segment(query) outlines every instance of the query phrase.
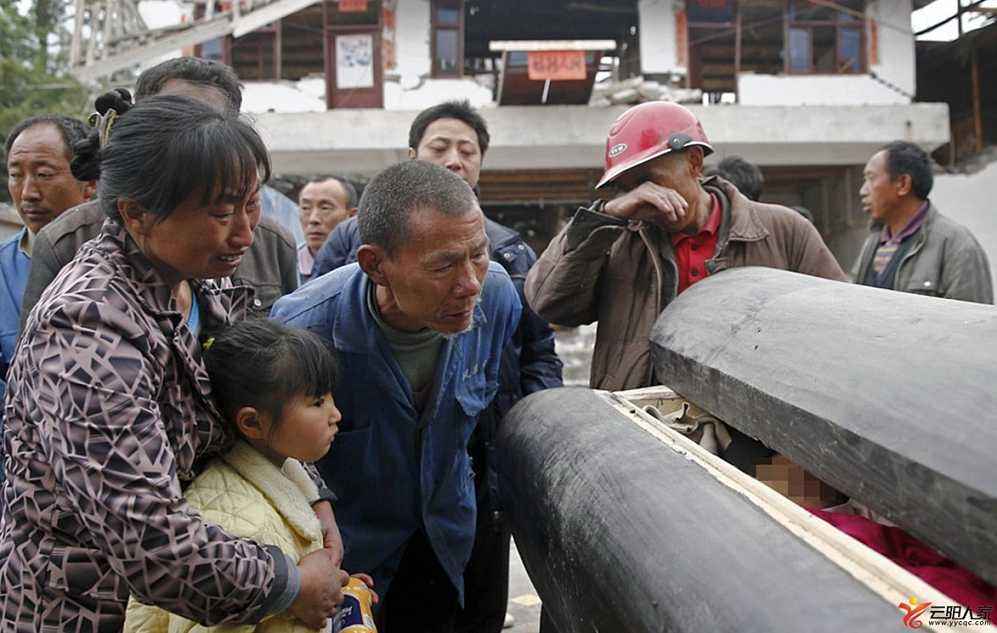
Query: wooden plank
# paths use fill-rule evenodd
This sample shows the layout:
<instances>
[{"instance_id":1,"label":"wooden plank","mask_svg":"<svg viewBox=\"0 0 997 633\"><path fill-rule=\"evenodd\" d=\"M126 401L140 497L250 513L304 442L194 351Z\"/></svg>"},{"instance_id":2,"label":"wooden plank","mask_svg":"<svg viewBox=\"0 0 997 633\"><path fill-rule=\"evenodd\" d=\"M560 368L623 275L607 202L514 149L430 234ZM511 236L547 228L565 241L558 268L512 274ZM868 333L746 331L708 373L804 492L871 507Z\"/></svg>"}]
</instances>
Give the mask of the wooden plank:
<instances>
[{"instance_id":1,"label":"wooden plank","mask_svg":"<svg viewBox=\"0 0 997 633\"><path fill-rule=\"evenodd\" d=\"M515 40L511 41L489 41L489 51L495 52L518 51L558 51L563 50L586 51L615 51L617 47L615 40Z\"/></svg>"},{"instance_id":2,"label":"wooden plank","mask_svg":"<svg viewBox=\"0 0 997 633\"><path fill-rule=\"evenodd\" d=\"M945 599L894 565L753 480L665 428L660 428L614 402L611 395L578 388L563 388L536 393L518 404L505 419L498 439L500 488L519 552L549 617L560 633L603 631L738 632L882 632L901 628L898 602L908 594Z\"/></svg>"},{"instance_id":3,"label":"wooden plank","mask_svg":"<svg viewBox=\"0 0 997 633\"><path fill-rule=\"evenodd\" d=\"M730 270L706 279L682 294L662 313L651 334L657 379L703 408L782 453L833 486L863 502L992 583L997 582L997 378L997 308L858 286L763 267Z\"/></svg>"},{"instance_id":4,"label":"wooden plank","mask_svg":"<svg viewBox=\"0 0 997 633\"><path fill-rule=\"evenodd\" d=\"M978 50L974 48L972 54L971 68L972 78L972 87L973 109L974 129L976 140L975 147L977 153L982 152L984 147L980 92L980 84L978 58Z\"/></svg>"}]
</instances>

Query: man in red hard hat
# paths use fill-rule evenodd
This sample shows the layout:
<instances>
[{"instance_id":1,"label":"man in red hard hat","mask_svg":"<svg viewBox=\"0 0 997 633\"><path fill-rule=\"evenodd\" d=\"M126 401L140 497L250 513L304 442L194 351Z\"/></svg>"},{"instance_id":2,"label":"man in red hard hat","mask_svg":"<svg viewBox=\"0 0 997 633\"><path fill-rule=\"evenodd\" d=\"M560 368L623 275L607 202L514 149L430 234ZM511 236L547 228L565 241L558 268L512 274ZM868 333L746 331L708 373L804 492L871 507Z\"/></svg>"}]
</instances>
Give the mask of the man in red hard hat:
<instances>
[{"instance_id":1,"label":"man in red hard hat","mask_svg":"<svg viewBox=\"0 0 997 633\"><path fill-rule=\"evenodd\" d=\"M542 317L550 322L573 326L599 321L590 377L591 388L622 390L656 385L650 354L649 334L656 318L676 295L703 278L730 267L767 266L838 280L848 279L813 226L795 211L781 206L751 201L719 176L703 179L704 158L714 151L700 123L690 111L677 104L653 101L629 109L611 127L606 143L605 172L596 189L613 187L618 194L578 210L573 219L552 241L528 275L525 290L528 303Z\"/></svg>"}]
</instances>

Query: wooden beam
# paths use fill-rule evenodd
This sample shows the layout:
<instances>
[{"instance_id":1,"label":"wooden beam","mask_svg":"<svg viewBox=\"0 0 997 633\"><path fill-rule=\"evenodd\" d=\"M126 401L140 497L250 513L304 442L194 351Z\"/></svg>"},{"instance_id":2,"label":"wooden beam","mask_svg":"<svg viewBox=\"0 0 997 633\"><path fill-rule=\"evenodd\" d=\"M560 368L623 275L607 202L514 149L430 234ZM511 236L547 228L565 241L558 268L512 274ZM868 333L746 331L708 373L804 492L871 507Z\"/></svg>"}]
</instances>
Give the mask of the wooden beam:
<instances>
[{"instance_id":1,"label":"wooden beam","mask_svg":"<svg viewBox=\"0 0 997 633\"><path fill-rule=\"evenodd\" d=\"M948 602L944 596L877 554L643 413L627 399L582 388L562 388L538 392L521 401L503 420L497 443L500 492L520 554L546 612L559 633L590 633L594 631L668 631L676 633L728 631L880 633L901 628L898 604L913 595L923 601Z\"/></svg>"},{"instance_id":2,"label":"wooden beam","mask_svg":"<svg viewBox=\"0 0 997 633\"><path fill-rule=\"evenodd\" d=\"M274 75L276 80L281 81L283 74L283 27L282 20L278 19L275 23L275 31L273 41L274 50L273 54L274 62Z\"/></svg>"},{"instance_id":3,"label":"wooden beam","mask_svg":"<svg viewBox=\"0 0 997 633\"><path fill-rule=\"evenodd\" d=\"M834 487L854 497L992 583L997 582L997 465L992 448L997 444L997 376L992 353L997 347L997 308L829 281L769 268L743 268L722 272L691 287L665 309L651 333L656 377L704 409L783 454Z\"/></svg>"},{"instance_id":4,"label":"wooden beam","mask_svg":"<svg viewBox=\"0 0 997 633\"><path fill-rule=\"evenodd\" d=\"M979 71L978 56L978 49L974 48L972 52L971 63L972 92L975 142L976 153L982 152L984 148L981 104Z\"/></svg>"},{"instance_id":5,"label":"wooden beam","mask_svg":"<svg viewBox=\"0 0 997 633\"><path fill-rule=\"evenodd\" d=\"M617 47L616 41L612 40L542 40L538 41L532 40L513 40L509 41L489 41L489 50L494 52L515 51L553 51L570 50L593 51L614 51Z\"/></svg>"},{"instance_id":6,"label":"wooden beam","mask_svg":"<svg viewBox=\"0 0 997 633\"><path fill-rule=\"evenodd\" d=\"M812 4L829 8L839 12L845 13L861 20L866 20L866 15L864 12L852 9L848 7L839 4L830 0L807 0Z\"/></svg>"},{"instance_id":7,"label":"wooden beam","mask_svg":"<svg viewBox=\"0 0 997 633\"><path fill-rule=\"evenodd\" d=\"M741 73L742 53L742 36L743 32L742 15L740 8L737 8L735 42L735 64L734 72L736 85L736 77Z\"/></svg>"}]
</instances>

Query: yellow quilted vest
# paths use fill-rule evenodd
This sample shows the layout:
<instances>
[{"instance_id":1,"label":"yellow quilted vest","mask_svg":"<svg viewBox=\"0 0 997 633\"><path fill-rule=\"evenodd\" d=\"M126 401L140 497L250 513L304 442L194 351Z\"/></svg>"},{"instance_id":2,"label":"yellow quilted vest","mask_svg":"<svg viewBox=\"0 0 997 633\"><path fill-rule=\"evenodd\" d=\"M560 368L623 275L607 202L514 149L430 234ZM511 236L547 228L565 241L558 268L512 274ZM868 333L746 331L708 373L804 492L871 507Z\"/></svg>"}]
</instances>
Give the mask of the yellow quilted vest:
<instances>
[{"instance_id":1,"label":"yellow quilted vest","mask_svg":"<svg viewBox=\"0 0 997 633\"><path fill-rule=\"evenodd\" d=\"M322 527L309 502L317 497L317 490L299 462L289 458L282 470L246 443L240 441L223 458L215 460L188 488L185 495L190 507L201 515L205 521L218 525L233 535L252 540L260 544L277 546L296 563L305 555L323 547ZM256 625L227 625L206 627L158 608L139 603L133 596L128 605L123 633L204 633L208 631L232 633L316 633L285 615L275 615Z\"/></svg>"}]
</instances>

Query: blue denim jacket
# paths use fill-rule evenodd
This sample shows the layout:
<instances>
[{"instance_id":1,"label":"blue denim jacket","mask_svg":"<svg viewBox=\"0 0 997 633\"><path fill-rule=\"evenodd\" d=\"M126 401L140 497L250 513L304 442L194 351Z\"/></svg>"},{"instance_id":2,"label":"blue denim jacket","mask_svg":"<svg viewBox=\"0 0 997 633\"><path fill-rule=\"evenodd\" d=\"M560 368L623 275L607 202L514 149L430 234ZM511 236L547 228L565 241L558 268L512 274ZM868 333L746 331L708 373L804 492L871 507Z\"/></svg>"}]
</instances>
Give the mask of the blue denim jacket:
<instances>
[{"instance_id":1,"label":"blue denim jacket","mask_svg":"<svg viewBox=\"0 0 997 633\"><path fill-rule=\"evenodd\" d=\"M330 451L318 464L319 470L338 496L336 515L346 548L344 569L371 573L382 596L386 594L401 557L404 544L420 529L424 530L442 566L454 584L463 603L463 571L470 556L475 530L475 496L467 443L479 415L497 393L501 353L514 331L522 309L510 277L499 265L491 263L470 331L447 339L438 364L433 395L421 416L416 410L410 386L390 350L390 346L367 309L365 299L370 279L353 263L313 281L275 303L271 317L289 325L309 329L331 343L339 355L341 374L334 396L344 419Z\"/></svg>"},{"instance_id":2,"label":"blue denim jacket","mask_svg":"<svg viewBox=\"0 0 997 633\"><path fill-rule=\"evenodd\" d=\"M0 245L0 432L2 432L4 415L2 402L6 389L6 375L14 354L19 330L20 314L23 296L30 268L30 258L20 249L19 245L27 229L23 229ZM0 460L0 483L4 482L4 464Z\"/></svg>"}]
</instances>

